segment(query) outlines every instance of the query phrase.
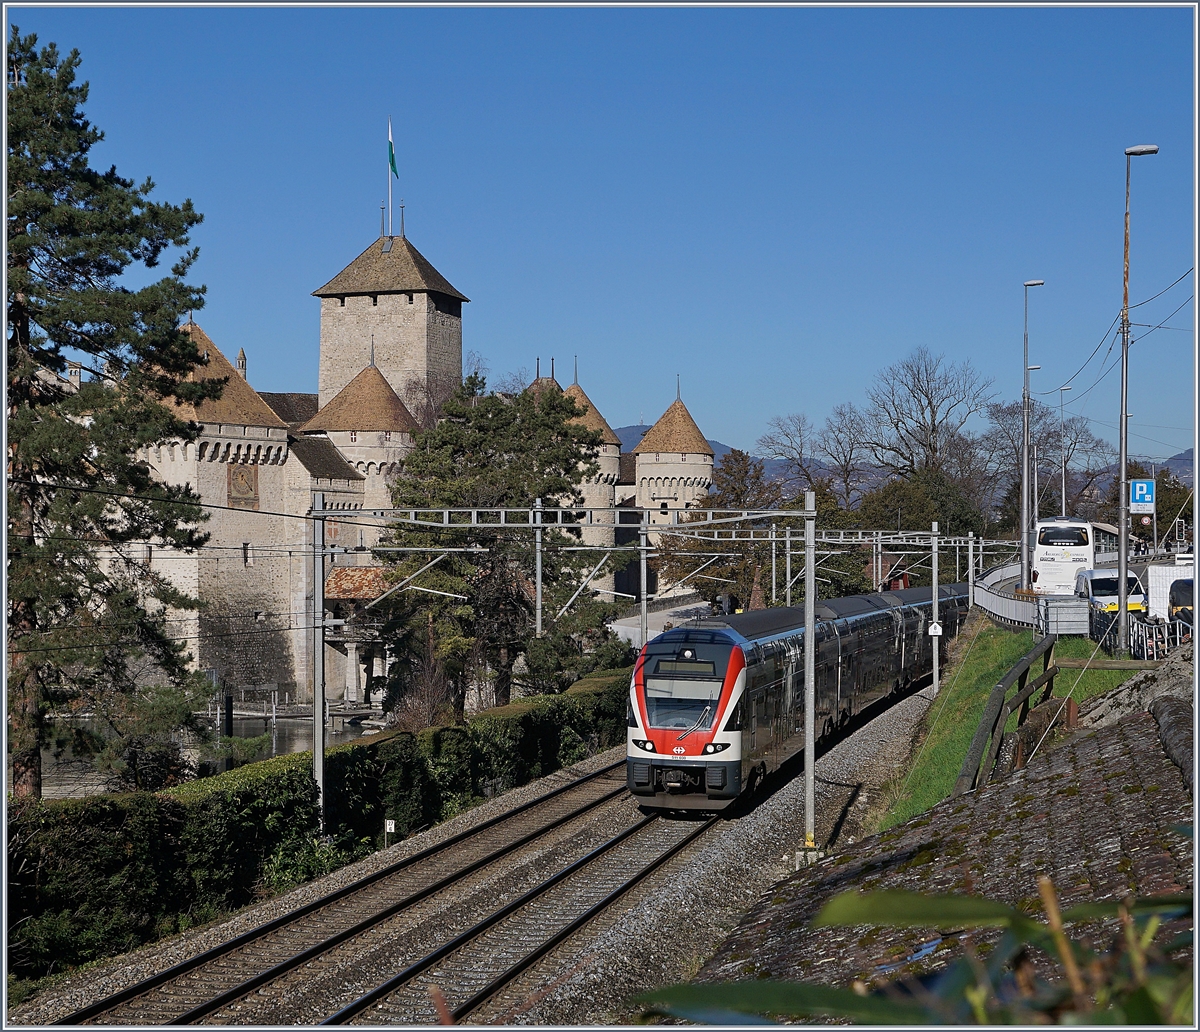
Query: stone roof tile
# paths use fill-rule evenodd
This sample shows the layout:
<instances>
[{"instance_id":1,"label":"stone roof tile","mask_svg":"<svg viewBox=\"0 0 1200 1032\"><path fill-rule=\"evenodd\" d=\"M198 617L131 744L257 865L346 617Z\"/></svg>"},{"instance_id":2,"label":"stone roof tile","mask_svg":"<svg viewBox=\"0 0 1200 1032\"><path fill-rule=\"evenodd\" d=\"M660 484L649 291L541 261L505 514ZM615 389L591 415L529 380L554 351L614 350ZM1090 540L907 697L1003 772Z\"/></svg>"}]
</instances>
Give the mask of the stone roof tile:
<instances>
[{"instance_id":1,"label":"stone roof tile","mask_svg":"<svg viewBox=\"0 0 1200 1032\"><path fill-rule=\"evenodd\" d=\"M260 397L271 407L273 411L293 429L315 416L318 410L318 394L292 392L286 393L258 392Z\"/></svg>"},{"instance_id":2,"label":"stone roof tile","mask_svg":"<svg viewBox=\"0 0 1200 1032\"><path fill-rule=\"evenodd\" d=\"M620 446L620 441L605 419L599 412L578 383L573 383L566 388L565 395L573 400L579 408L583 410L583 415L577 418L577 422L582 423L586 428L601 433L602 444Z\"/></svg>"},{"instance_id":3,"label":"stone roof tile","mask_svg":"<svg viewBox=\"0 0 1200 1032\"><path fill-rule=\"evenodd\" d=\"M414 418L383 375L375 365L368 365L314 416L297 429L301 433L320 431L396 431L412 433L420 429Z\"/></svg>"},{"instance_id":4,"label":"stone roof tile","mask_svg":"<svg viewBox=\"0 0 1200 1032\"><path fill-rule=\"evenodd\" d=\"M388 589L382 567L334 567L326 578L325 595L326 600L372 601L381 595Z\"/></svg>"},{"instance_id":5,"label":"stone roof tile","mask_svg":"<svg viewBox=\"0 0 1200 1032\"><path fill-rule=\"evenodd\" d=\"M655 424L648 430L639 443L633 450L634 454L673 452L683 454L705 454L711 457L715 454L682 401L677 398Z\"/></svg>"},{"instance_id":6,"label":"stone roof tile","mask_svg":"<svg viewBox=\"0 0 1200 1032\"><path fill-rule=\"evenodd\" d=\"M405 237L380 237L329 282L312 293L317 297L410 292L431 292L444 294L465 302L470 300L454 288Z\"/></svg>"},{"instance_id":7,"label":"stone roof tile","mask_svg":"<svg viewBox=\"0 0 1200 1032\"><path fill-rule=\"evenodd\" d=\"M314 478L359 481L366 479L350 465L328 438L310 437L289 437L289 452Z\"/></svg>"},{"instance_id":8,"label":"stone roof tile","mask_svg":"<svg viewBox=\"0 0 1200 1032\"><path fill-rule=\"evenodd\" d=\"M207 357L207 365L196 366L185 379L190 382L212 379L228 378L220 399L194 403L178 403L172 407L183 418L205 423L238 425L286 429L286 424L237 371L199 326L191 321L179 328L194 340L201 355Z\"/></svg>"}]
</instances>

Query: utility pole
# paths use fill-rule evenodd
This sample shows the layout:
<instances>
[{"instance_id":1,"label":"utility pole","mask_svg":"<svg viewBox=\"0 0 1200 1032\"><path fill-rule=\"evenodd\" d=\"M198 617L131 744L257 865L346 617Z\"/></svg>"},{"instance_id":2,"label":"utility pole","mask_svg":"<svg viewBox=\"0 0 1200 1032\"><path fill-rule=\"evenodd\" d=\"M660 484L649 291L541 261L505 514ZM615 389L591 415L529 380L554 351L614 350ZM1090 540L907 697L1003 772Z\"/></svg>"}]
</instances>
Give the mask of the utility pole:
<instances>
[{"instance_id":1,"label":"utility pole","mask_svg":"<svg viewBox=\"0 0 1200 1032\"><path fill-rule=\"evenodd\" d=\"M542 498L535 499L534 508L535 540L535 637L542 638L542 607L543 603L542 590L542 556L543 532L541 528L542 524Z\"/></svg>"},{"instance_id":2,"label":"utility pole","mask_svg":"<svg viewBox=\"0 0 1200 1032\"><path fill-rule=\"evenodd\" d=\"M932 600L932 621L931 625L932 639L933 695L937 695L939 691L939 650L940 636L939 613L938 558L938 523L933 521L931 539Z\"/></svg>"},{"instance_id":3,"label":"utility pole","mask_svg":"<svg viewBox=\"0 0 1200 1032\"><path fill-rule=\"evenodd\" d=\"M772 602L774 605L777 601L776 546L776 537L777 525L773 523L771 526L771 554Z\"/></svg>"},{"instance_id":4,"label":"utility pole","mask_svg":"<svg viewBox=\"0 0 1200 1032\"><path fill-rule=\"evenodd\" d=\"M791 562L792 551L791 546L791 527L789 524L785 529L785 605L790 608L792 605L792 585Z\"/></svg>"},{"instance_id":5,"label":"utility pole","mask_svg":"<svg viewBox=\"0 0 1200 1032\"><path fill-rule=\"evenodd\" d=\"M1128 450L1128 357L1130 338L1129 305L1130 190L1131 156L1153 155L1159 151L1157 145L1140 145L1125 149L1126 162L1126 200L1124 222L1124 248L1123 303L1121 318L1122 349L1119 436L1119 474L1118 565L1118 650L1123 653L1129 651L1128 587L1129 487L1127 464Z\"/></svg>"},{"instance_id":6,"label":"utility pole","mask_svg":"<svg viewBox=\"0 0 1200 1032\"><path fill-rule=\"evenodd\" d=\"M815 653L815 601L816 587L815 564L815 492L805 492L805 509L809 511L805 518L805 614L804 661L805 684L804 753L805 791L805 850L815 850Z\"/></svg>"},{"instance_id":7,"label":"utility pole","mask_svg":"<svg viewBox=\"0 0 1200 1032\"><path fill-rule=\"evenodd\" d=\"M647 567L648 535L648 510L642 510L641 522L639 527L640 577L640 624L641 646L645 646L648 640Z\"/></svg>"},{"instance_id":8,"label":"utility pole","mask_svg":"<svg viewBox=\"0 0 1200 1032\"><path fill-rule=\"evenodd\" d=\"M313 542L313 719L314 723L313 742L313 772L318 792L318 811L320 832L324 833L326 805L325 778L325 680L324 657L325 640L324 601L324 572L325 518L315 514L324 509L324 493L314 492L312 504L314 514L312 522Z\"/></svg>"},{"instance_id":9,"label":"utility pole","mask_svg":"<svg viewBox=\"0 0 1200 1032\"><path fill-rule=\"evenodd\" d=\"M1022 419L1021 482L1021 588L1027 590L1031 587L1030 566L1030 490L1029 477L1030 455L1030 421L1029 406L1030 400L1028 342L1028 288L1044 285L1043 280L1031 280L1024 283L1024 341Z\"/></svg>"},{"instance_id":10,"label":"utility pole","mask_svg":"<svg viewBox=\"0 0 1200 1032\"><path fill-rule=\"evenodd\" d=\"M974 607L974 593L975 571L974 548L974 536L973 531L968 531L968 561L969 565L968 576L968 604L969 608Z\"/></svg>"}]
</instances>

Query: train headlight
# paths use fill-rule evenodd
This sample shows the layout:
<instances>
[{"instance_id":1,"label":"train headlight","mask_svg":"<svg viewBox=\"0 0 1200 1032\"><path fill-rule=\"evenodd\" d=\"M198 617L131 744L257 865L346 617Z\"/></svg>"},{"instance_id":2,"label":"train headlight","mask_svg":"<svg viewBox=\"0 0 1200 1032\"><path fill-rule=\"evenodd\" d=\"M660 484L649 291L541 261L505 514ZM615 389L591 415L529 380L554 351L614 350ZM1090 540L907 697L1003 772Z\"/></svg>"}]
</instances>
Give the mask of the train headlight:
<instances>
[{"instance_id":1,"label":"train headlight","mask_svg":"<svg viewBox=\"0 0 1200 1032\"><path fill-rule=\"evenodd\" d=\"M711 754L719 752L729 748L729 743L710 743L705 745L703 751L706 754Z\"/></svg>"},{"instance_id":2,"label":"train headlight","mask_svg":"<svg viewBox=\"0 0 1200 1032\"><path fill-rule=\"evenodd\" d=\"M645 740L633 739L632 741L635 746L648 752L655 752L655 748L652 742Z\"/></svg>"}]
</instances>

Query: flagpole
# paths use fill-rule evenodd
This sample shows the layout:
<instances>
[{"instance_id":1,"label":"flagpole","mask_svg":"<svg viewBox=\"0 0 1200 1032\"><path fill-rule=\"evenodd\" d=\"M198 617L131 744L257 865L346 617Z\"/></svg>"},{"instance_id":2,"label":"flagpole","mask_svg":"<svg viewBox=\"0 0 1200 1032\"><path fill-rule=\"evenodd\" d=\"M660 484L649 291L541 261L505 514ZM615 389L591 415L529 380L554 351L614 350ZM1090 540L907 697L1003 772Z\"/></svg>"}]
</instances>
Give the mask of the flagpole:
<instances>
[{"instance_id":1,"label":"flagpole","mask_svg":"<svg viewBox=\"0 0 1200 1032\"><path fill-rule=\"evenodd\" d=\"M391 161L391 150L392 146L391 139L391 125L389 116L388 124L389 126L389 163L387 171L388 187L388 233L389 239L392 235L392 184Z\"/></svg>"}]
</instances>

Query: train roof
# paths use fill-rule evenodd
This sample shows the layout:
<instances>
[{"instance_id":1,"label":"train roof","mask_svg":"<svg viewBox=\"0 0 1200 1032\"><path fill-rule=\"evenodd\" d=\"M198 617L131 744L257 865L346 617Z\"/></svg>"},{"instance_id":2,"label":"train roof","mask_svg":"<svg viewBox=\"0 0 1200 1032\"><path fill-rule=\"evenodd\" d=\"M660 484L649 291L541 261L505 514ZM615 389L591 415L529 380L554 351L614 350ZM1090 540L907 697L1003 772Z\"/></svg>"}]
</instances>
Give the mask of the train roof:
<instances>
[{"instance_id":1,"label":"train roof","mask_svg":"<svg viewBox=\"0 0 1200 1032\"><path fill-rule=\"evenodd\" d=\"M699 620L688 628L717 631L727 628L745 640L750 641L777 636L804 627L805 615L803 606L777 607ZM918 587L866 595L857 595L840 598L818 600L814 607L816 621L830 621L844 619L869 613L887 611L900 606L931 602L932 592L931 587ZM940 585L938 599L948 599L965 593L967 584Z\"/></svg>"}]
</instances>

